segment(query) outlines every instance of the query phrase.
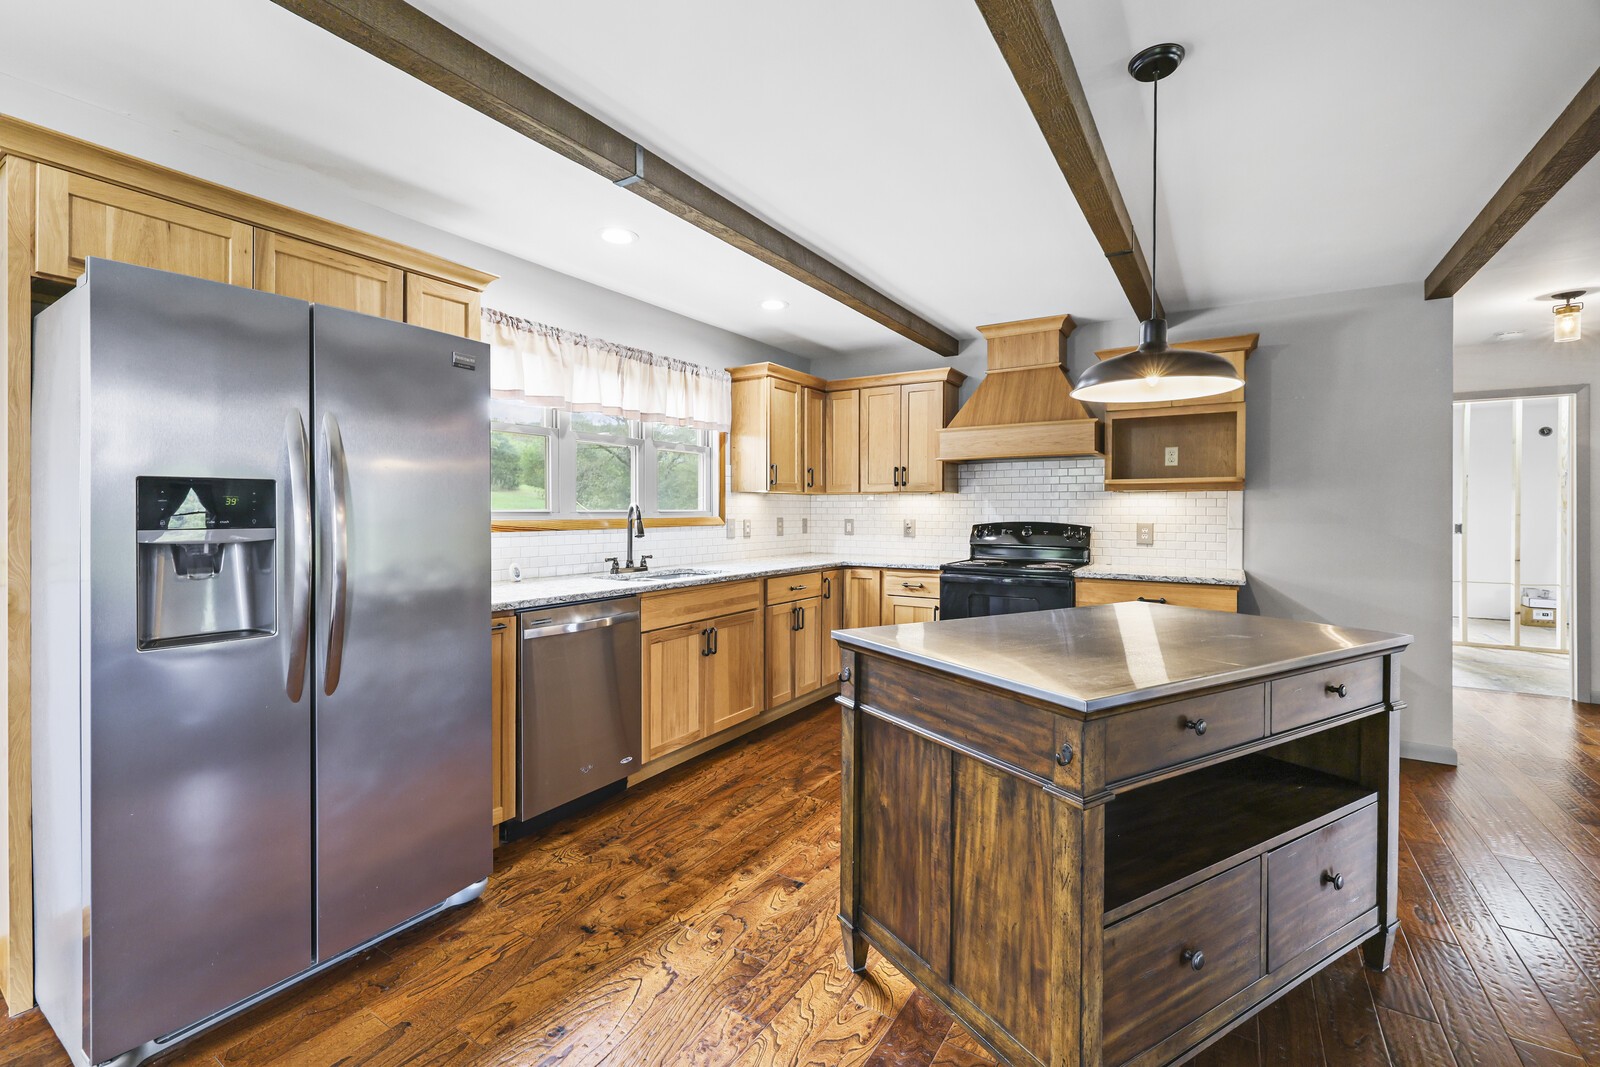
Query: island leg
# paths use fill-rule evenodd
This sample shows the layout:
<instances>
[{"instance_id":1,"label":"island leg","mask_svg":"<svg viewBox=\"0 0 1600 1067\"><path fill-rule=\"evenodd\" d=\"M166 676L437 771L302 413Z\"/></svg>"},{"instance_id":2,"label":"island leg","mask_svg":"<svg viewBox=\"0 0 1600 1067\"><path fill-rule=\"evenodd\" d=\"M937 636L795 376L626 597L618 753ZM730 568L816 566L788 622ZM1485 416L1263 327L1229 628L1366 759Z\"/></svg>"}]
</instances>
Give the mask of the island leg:
<instances>
[{"instance_id":1,"label":"island leg","mask_svg":"<svg viewBox=\"0 0 1600 1067\"><path fill-rule=\"evenodd\" d=\"M848 963L852 971L859 974L866 969L868 944L859 930L860 869L859 854L861 737L859 714L854 702L854 687L849 680L852 676L855 656L847 651L843 660L842 683L839 701L842 710L841 767L840 910L839 919Z\"/></svg>"},{"instance_id":2,"label":"island leg","mask_svg":"<svg viewBox=\"0 0 1600 1067\"><path fill-rule=\"evenodd\" d=\"M1103 802L1084 807L1076 801L1055 797L1051 805L1053 832L1051 897L1055 925L1051 942L1050 1067L1100 1067L1102 1060L1101 980L1102 976L1102 923L1104 892L1103 866L1105 823Z\"/></svg>"},{"instance_id":3,"label":"island leg","mask_svg":"<svg viewBox=\"0 0 1600 1067\"><path fill-rule=\"evenodd\" d=\"M1362 783L1378 792L1379 828L1378 873L1380 931L1363 943L1364 960L1369 969L1383 971L1389 968L1399 924L1398 882L1399 806L1399 740L1398 717L1405 705L1395 699L1399 666L1396 655L1385 657L1386 688L1389 702L1387 711L1362 721L1360 741Z\"/></svg>"}]
</instances>

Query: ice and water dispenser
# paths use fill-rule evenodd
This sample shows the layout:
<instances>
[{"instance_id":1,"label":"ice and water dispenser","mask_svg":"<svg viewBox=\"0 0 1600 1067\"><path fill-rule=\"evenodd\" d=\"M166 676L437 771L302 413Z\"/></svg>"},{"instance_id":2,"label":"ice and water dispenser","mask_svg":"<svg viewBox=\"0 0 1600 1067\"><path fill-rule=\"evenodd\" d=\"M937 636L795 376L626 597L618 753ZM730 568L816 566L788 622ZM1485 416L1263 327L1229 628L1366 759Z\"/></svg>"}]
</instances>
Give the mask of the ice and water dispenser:
<instances>
[{"instance_id":1,"label":"ice and water dispenser","mask_svg":"<svg viewBox=\"0 0 1600 1067\"><path fill-rule=\"evenodd\" d=\"M275 540L275 481L258 479L137 477L138 647L142 650L253 637L275 632L274 560Z\"/></svg>"}]
</instances>

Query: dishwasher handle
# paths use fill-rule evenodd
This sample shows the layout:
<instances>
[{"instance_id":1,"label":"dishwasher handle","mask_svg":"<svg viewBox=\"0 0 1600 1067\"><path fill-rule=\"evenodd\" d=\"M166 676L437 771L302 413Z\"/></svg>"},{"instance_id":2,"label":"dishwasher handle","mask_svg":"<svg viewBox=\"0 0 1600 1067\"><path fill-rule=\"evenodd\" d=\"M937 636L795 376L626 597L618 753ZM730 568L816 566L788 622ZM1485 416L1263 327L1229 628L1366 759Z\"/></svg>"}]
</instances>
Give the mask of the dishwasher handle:
<instances>
[{"instance_id":1,"label":"dishwasher handle","mask_svg":"<svg viewBox=\"0 0 1600 1067\"><path fill-rule=\"evenodd\" d=\"M549 619L529 620L534 624L546 624L523 629L522 634L523 639L532 639L574 633L588 630L615 626L626 622L639 620L640 612L635 611L606 616L594 619L569 623L559 623Z\"/></svg>"}]
</instances>

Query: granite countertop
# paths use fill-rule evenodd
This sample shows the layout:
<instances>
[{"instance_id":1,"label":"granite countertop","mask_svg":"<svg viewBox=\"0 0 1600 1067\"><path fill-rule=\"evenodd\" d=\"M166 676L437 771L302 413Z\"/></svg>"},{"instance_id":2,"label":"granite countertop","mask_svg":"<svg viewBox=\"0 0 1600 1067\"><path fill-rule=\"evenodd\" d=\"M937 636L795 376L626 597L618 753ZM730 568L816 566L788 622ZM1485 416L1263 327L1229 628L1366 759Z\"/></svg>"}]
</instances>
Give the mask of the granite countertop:
<instances>
[{"instance_id":1,"label":"granite countertop","mask_svg":"<svg viewBox=\"0 0 1600 1067\"><path fill-rule=\"evenodd\" d=\"M1220 685L1236 685L1279 673L1403 649L1412 642L1409 635L1175 606L1133 602L1110 605L835 631L835 638L843 645L903 660L1076 711L1092 713Z\"/></svg>"},{"instance_id":2,"label":"granite countertop","mask_svg":"<svg viewBox=\"0 0 1600 1067\"><path fill-rule=\"evenodd\" d=\"M1192 568L1148 567L1134 567L1092 563L1074 570L1075 577L1083 578L1119 580L1155 581L1176 583L1243 587L1247 582L1245 572L1241 569L1196 567Z\"/></svg>"},{"instance_id":3,"label":"granite countertop","mask_svg":"<svg viewBox=\"0 0 1600 1067\"><path fill-rule=\"evenodd\" d=\"M766 577L832 568L849 567L937 571L941 563L887 558L844 557L820 554L798 554L790 556L775 556L724 563L690 563L682 567L708 573L671 578L619 581L606 577L603 571L579 575L533 578L517 582L496 582L491 585L491 603L493 612L553 606L744 579ZM678 570L678 565L666 564L656 568L662 571Z\"/></svg>"}]
</instances>

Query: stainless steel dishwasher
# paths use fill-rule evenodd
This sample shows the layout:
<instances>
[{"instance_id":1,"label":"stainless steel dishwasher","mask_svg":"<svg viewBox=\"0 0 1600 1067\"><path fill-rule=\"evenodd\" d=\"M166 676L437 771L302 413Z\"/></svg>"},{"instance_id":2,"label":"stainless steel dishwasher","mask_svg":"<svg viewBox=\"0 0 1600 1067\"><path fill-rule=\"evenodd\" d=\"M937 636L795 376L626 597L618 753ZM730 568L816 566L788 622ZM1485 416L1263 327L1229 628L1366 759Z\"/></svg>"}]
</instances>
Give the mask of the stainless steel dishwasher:
<instances>
[{"instance_id":1,"label":"stainless steel dishwasher","mask_svg":"<svg viewBox=\"0 0 1600 1067\"><path fill-rule=\"evenodd\" d=\"M520 688L518 708L518 820L526 820L623 779L639 767L641 748L641 649L639 597L625 597L606 601L520 612Z\"/></svg>"}]
</instances>

